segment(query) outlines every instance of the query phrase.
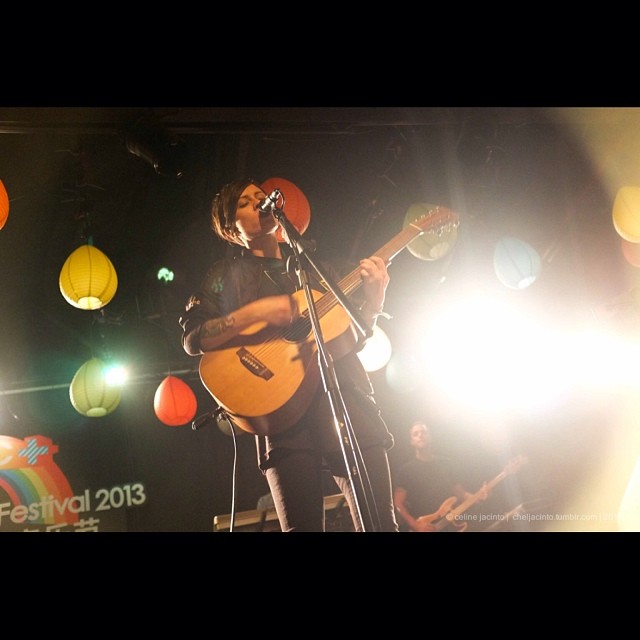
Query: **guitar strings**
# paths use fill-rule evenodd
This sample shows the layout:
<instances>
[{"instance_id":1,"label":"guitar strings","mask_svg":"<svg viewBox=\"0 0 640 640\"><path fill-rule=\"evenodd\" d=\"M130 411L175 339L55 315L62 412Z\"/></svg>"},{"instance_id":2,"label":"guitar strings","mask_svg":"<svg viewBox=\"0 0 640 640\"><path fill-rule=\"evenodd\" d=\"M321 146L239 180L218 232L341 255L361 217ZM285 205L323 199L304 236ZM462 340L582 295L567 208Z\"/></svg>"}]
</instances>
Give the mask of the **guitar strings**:
<instances>
[{"instance_id":1,"label":"guitar strings","mask_svg":"<svg viewBox=\"0 0 640 640\"><path fill-rule=\"evenodd\" d=\"M274 352L282 348L281 339L288 340L292 342L296 342L295 338L298 330L295 325L301 322L306 322L309 318L309 310L305 309L294 324L284 328L274 328L270 336L264 340L262 344L253 351L253 355L262 359ZM337 299L332 292L328 292L315 301L319 318L327 314L337 303ZM342 280L339 284L340 288L348 295L352 293L361 285L361 281L359 277L359 269L355 269Z\"/></svg>"}]
</instances>

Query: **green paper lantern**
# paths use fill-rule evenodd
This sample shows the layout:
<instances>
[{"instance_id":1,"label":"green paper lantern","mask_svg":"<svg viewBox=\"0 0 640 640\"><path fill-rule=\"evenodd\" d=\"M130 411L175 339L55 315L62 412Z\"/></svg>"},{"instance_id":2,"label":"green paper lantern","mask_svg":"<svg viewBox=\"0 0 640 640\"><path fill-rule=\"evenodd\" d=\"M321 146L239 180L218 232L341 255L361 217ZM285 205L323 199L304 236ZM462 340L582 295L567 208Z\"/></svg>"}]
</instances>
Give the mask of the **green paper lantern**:
<instances>
[{"instance_id":1,"label":"green paper lantern","mask_svg":"<svg viewBox=\"0 0 640 640\"><path fill-rule=\"evenodd\" d=\"M89 417L103 417L116 409L121 399L121 390L119 386L109 385L105 378L106 366L104 362L97 358L92 358L83 364L75 374L69 388L70 401L77 412Z\"/></svg>"}]
</instances>

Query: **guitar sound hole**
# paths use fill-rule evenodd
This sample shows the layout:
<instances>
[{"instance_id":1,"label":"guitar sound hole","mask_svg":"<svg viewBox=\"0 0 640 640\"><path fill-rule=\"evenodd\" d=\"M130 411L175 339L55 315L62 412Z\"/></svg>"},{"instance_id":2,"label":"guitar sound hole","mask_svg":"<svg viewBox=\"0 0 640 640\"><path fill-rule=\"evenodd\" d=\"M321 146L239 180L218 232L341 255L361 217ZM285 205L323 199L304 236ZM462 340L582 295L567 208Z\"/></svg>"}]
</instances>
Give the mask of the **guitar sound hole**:
<instances>
[{"instance_id":1,"label":"guitar sound hole","mask_svg":"<svg viewBox=\"0 0 640 640\"><path fill-rule=\"evenodd\" d=\"M284 333L284 338L288 341L295 342L299 342L305 339L309 334L311 330L311 323L308 317L302 317L297 320L289 327L288 327Z\"/></svg>"}]
</instances>

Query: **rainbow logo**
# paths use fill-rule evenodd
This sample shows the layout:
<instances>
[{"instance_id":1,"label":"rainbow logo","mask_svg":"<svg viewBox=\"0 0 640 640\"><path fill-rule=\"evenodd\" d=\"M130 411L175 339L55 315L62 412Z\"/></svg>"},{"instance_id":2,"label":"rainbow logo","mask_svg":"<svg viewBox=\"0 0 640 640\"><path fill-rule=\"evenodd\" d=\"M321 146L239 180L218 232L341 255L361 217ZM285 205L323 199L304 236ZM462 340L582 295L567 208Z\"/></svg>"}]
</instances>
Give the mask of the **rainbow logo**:
<instances>
[{"instance_id":1,"label":"rainbow logo","mask_svg":"<svg viewBox=\"0 0 640 640\"><path fill-rule=\"evenodd\" d=\"M2 491L6 492L13 506L23 505L29 512L28 524L71 524L78 521L78 513L55 508L50 505L66 505L73 497L73 492L65 476L53 460L53 454L58 453L58 446L53 444L51 439L37 435L26 437L24 440L7 436L0 436L0 504L3 500Z\"/></svg>"}]
</instances>

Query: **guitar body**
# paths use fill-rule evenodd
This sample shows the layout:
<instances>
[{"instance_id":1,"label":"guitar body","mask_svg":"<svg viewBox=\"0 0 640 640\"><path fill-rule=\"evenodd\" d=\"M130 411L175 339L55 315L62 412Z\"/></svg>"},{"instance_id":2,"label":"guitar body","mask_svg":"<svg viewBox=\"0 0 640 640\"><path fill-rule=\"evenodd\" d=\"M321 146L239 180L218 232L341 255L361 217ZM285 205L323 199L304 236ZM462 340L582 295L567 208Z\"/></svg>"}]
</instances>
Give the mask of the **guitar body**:
<instances>
[{"instance_id":1,"label":"guitar body","mask_svg":"<svg viewBox=\"0 0 640 640\"><path fill-rule=\"evenodd\" d=\"M291 427L308 409L320 381L316 342L308 318L301 318L289 327L270 327L263 323L253 324L219 349L205 353L200 360L199 371L204 385L237 426L246 432L258 435L275 435ZM320 326L329 352L334 360L338 360L355 347L356 339L347 314L339 304L327 311L320 319ZM302 317L308 308L304 291L293 293ZM314 301L325 295L313 290Z\"/></svg>"}]
</instances>

